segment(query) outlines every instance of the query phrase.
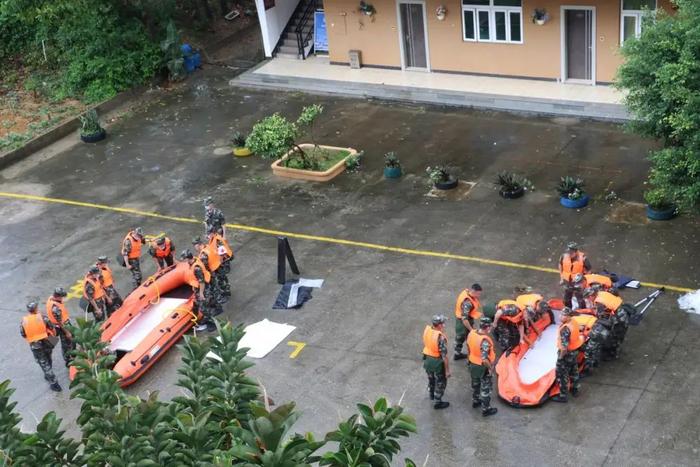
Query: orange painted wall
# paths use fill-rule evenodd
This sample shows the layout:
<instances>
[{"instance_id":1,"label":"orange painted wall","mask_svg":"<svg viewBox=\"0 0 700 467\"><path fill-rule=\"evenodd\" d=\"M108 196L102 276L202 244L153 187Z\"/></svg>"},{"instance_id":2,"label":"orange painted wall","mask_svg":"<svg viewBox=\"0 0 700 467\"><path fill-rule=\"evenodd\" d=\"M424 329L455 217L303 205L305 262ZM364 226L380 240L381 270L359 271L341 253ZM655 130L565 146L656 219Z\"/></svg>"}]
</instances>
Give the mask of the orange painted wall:
<instances>
[{"instance_id":1,"label":"orange painted wall","mask_svg":"<svg viewBox=\"0 0 700 467\"><path fill-rule=\"evenodd\" d=\"M562 5L592 6L596 7L596 80L600 82L611 82L622 59L618 54L620 31L620 0L523 0L523 44L466 42L462 40L461 0L426 0L430 62L431 70L452 71L556 79L560 78L561 31L560 18ZM348 62L348 50L361 49L363 65L401 67L396 0L376 0L370 1L377 10L373 20L357 12L359 0L324 0L331 62ZM544 25L539 26L531 22L531 15L535 7L546 9L551 19ZM438 21L434 12L439 5L444 5L448 11L445 21ZM659 7L669 7L669 0L659 0Z\"/></svg>"}]
</instances>

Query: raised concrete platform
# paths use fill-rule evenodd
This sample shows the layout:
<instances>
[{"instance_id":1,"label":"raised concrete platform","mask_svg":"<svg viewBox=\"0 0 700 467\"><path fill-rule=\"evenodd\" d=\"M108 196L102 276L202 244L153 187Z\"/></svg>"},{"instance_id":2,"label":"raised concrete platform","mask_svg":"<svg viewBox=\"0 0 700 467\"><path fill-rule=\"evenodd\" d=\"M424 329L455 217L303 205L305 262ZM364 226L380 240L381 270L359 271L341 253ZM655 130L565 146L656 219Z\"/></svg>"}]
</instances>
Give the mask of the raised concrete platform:
<instances>
[{"instance_id":1,"label":"raised concrete platform","mask_svg":"<svg viewBox=\"0 0 700 467\"><path fill-rule=\"evenodd\" d=\"M345 65L331 65L326 58L311 57L305 61L282 58L274 58L231 80L230 84L236 86L302 91L306 92L393 100L543 114L583 117L602 120L623 121L630 119L622 103L623 94L609 86L592 86L556 83L547 81L452 74L366 68L354 70Z\"/></svg>"}]
</instances>

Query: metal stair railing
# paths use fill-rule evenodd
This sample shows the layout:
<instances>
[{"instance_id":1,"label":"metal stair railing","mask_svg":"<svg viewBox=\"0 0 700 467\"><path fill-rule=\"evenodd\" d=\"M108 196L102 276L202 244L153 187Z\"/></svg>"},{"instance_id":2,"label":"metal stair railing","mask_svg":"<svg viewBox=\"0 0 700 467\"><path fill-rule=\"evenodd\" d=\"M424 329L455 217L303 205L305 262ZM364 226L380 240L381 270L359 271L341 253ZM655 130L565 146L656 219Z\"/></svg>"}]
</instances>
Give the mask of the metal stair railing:
<instances>
[{"instance_id":1,"label":"metal stair railing","mask_svg":"<svg viewBox=\"0 0 700 467\"><path fill-rule=\"evenodd\" d=\"M295 29L296 36L297 40L298 52L300 58L305 60L307 56L306 51L306 45L313 34L313 27L309 28L307 32L303 33L305 28L313 17L313 13L315 10L315 1L311 0L304 8L303 12Z\"/></svg>"}]
</instances>

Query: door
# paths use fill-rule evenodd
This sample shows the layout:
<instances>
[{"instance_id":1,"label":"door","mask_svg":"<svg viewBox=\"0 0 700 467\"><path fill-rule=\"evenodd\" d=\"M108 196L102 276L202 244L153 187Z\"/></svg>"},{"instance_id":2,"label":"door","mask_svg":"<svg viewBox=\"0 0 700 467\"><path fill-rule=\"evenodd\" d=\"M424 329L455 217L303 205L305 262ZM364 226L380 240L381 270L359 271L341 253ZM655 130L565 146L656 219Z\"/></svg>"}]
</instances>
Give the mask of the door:
<instances>
[{"instance_id":1,"label":"door","mask_svg":"<svg viewBox=\"0 0 700 467\"><path fill-rule=\"evenodd\" d=\"M407 69L417 69L428 70L428 55L424 2L399 2L400 45L401 45L403 67Z\"/></svg>"},{"instance_id":2,"label":"door","mask_svg":"<svg viewBox=\"0 0 700 467\"><path fill-rule=\"evenodd\" d=\"M595 10L591 8L579 7L564 7L562 17L562 47L563 53L562 74L564 81L574 81L594 83L595 71Z\"/></svg>"}]
</instances>

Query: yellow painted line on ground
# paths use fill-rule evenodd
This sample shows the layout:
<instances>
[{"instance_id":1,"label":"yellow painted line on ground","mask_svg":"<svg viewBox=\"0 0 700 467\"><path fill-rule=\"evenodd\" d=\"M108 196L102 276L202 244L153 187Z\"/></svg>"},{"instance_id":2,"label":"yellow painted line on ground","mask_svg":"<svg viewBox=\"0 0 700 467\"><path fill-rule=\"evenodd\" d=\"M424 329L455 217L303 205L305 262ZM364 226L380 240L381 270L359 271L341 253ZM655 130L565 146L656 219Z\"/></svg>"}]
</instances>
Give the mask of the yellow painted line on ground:
<instances>
[{"instance_id":1,"label":"yellow painted line on ground","mask_svg":"<svg viewBox=\"0 0 700 467\"><path fill-rule=\"evenodd\" d=\"M240 224L226 224L227 228L244 231L327 243L409 255L447 259L519 269L531 270L541 272L559 274L557 269L515 262L497 260L486 258L426 250L411 249L330 237L304 234L244 225ZM4 192L0 192L0 197L29 201L34 201L90 208L173 221L198 224L202 224L203 222L192 218L180 217L160 214L136 209L119 207L55 198ZM694 289L679 286L646 282L641 282L642 286L656 288L665 287L666 290L678 292L690 292Z\"/></svg>"},{"instance_id":2,"label":"yellow painted line on ground","mask_svg":"<svg viewBox=\"0 0 700 467\"><path fill-rule=\"evenodd\" d=\"M287 344L289 346L295 347L295 349L289 356L290 359L295 359L306 345L304 342L288 341Z\"/></svg>"}]
</instances>

